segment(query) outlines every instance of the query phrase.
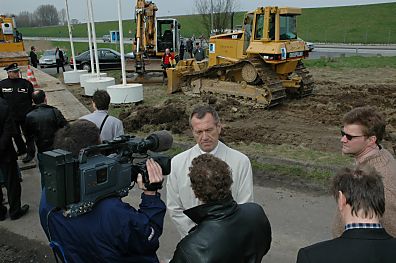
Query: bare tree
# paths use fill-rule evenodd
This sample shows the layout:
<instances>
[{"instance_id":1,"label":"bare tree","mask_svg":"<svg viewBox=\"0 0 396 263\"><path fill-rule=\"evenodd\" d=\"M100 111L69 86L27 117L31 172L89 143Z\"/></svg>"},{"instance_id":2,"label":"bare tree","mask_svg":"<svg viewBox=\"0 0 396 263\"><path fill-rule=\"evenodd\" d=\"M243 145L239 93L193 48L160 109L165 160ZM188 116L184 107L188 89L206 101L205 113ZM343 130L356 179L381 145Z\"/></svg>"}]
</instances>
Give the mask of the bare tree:
<instances>
[{"instance_id":1,"label":"bare tree","mask_svg":"<svg viewBox=\"0 0 396 263\"><path fill-rule=\"evenodd\" d=\"M59 20L61 25L66 25L67 23L66 10L65 8L61 8L63 9L59 10L58 14Z\"/></svg>"},{"instance_id":2,"label":"bare tree","mask_svg":"<svg viewBox=\"0 0 396 263\"><path fill-rule=\"evenodd\" d=\"M21 11L15 18L16 23L18 27L30 27L31 25L31 13L27 11Z\"/></svg>"},{"instance_id":3,"label":"bare tree","mask_svg":"<svg viewBox=\"0 0 396 263\"><path fill-rule=\"evenodd\" d=\"M210 33L212 29L214 32L223 33L225 29L230 28L231 17L235 11L237 7L237 0L195 0L195 7L197 11L201 16L203 25L207 28L207 32ZM213 22L211 18L211 17L213 17Z\"/></svg>"},{"instance_id":4,"label":"bare tree","mask_svg":"<svg viewBox=\"0 0 396 263\"><path fill-rule=\"evenodd\" d=\"M39 26L43 26L58 25L59 21L58 12L55 6L51 5L47 4L49 5L41 5L35 10L34 14L37 20Z\"/></svg>"}]
</instances>

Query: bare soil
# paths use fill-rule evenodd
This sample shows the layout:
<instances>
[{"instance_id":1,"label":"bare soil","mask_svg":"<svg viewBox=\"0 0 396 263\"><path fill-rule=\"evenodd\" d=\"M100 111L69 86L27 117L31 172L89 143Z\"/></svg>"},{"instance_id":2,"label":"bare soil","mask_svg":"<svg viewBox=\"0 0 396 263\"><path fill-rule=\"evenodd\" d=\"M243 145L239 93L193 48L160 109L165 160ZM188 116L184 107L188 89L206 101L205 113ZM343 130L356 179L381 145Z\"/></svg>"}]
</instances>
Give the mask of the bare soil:
<instances>
[{"instance_id":1,"label":"bare soil","mask_svg":"<svg viewBox=\"0 0 396 263\"><path fill-rule=\"evenodd\" d=\"M188 117L193 107L199 103L210 103L218 110L224 126L222 136L226 142L244 142L248 144L252 142L278 145L282 144L301 145L315 150L336 152L340 151L339 136L340 121L343 115L354 107L370 105L379 109L385 116L388 124L387 129L389 135L385 143L388 147L392 141L391 134L395 132L396 126L396 112L394 108L396 96L396 71L392 69L353 69L347 70L311 69L316 85L314 95L299 99L292 99L277 107L267 110L247 106L232 98L219 98L207 96L199 97L175 96L171 95L153 107L144 105L125 110L120 116L127 130L131 132L142 129L146 126L170 130L174 133L189 134Z\"/></svg>"},{"instance_id":2,"label":"bare soil","mask_svg":"<svg viewBox=\"0 0 396 263\"><path fill-rule=\"evenodd\" d=\"M219 113L223 123L222 137L225 142L232 143L243 142L247 144L252 142L263 144L303 146L315 150L331 152L340 152L339 136L342 116L354 107L370 105L375 107L384 114L387 122L387 135L384 142L385 146L391 150L396 132L396 111L394 107L396 98L396 70L387 68L375 69L350 69L338 70L323 68L310 69L316 85L313 95L299 99L290 99L281 105L267 110L250 106L232 98L209 96L188 96L181 93L170 95L166 94L166 87L161 85L145 84L145 102L138 105L131 105L121 108L119 117L123 120L126 131L133 133L137 131L149 132L153 130L164 129L169 130L176 134L190 135L188 119L192 109L197 104L208 103L214 106ZM83 96L83 89L76 86L68 86L73 94L91 110L91 99Z\"/></svg>"}]
</instances>

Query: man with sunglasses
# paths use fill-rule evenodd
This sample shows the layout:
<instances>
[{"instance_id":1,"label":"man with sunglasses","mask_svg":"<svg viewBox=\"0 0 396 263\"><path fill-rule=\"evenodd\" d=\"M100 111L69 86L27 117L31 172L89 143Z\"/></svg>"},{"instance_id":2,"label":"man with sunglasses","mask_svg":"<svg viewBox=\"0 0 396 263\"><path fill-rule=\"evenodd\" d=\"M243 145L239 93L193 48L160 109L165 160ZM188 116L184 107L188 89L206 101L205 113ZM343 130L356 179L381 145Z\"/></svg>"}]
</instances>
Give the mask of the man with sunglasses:
<instances>
[{"instance_id":1,"label":"man with sunglasses","mask_svg":"<svg viewBox=\"0 0 396 263\"><path fill-rule=\"evenodd\" d=\"M381 176L383 180L385 192L385 213L381 222L383 225L392 236L396 237L396 161L390 152L383 148L380 144L384 136L386 123L383 116L371 107L360 107L352 110L345 115L343 119L343 126L341 130L342 153L353 156L357 165L367 165L373 167ZM333 230L333 235L338 236L344 231L339 212L337 214Z\"/></svg>"}]
</instances>

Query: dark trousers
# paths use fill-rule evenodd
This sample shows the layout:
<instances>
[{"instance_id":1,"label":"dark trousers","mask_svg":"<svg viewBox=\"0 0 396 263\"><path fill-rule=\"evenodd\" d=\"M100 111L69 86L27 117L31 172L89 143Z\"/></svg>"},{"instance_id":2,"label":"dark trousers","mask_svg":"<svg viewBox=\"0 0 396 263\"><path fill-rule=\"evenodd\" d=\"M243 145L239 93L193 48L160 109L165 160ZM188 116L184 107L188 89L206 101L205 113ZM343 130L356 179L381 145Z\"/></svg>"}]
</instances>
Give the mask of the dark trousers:
<instances>
[{"instance_id":1,"label":"dark trousers","mask_svg":"<svg viewBox=\"0 0 396 263\"><path fill-rule=\"evenodd\" d=\"M45 185L44 176L44 167L42 159L42 153L39 152L37 155L38 165L40 173L41 183L41 188L43 189Z\"/></svg>"},{"instance_id":2,"label":"dark trousers","mask_svg":"<svg viewBox=\"0 0 396 263\"><path fill-rule=\"evenodd\" d=\"M163 77L166 78L167 78L167 76L166 69L171 67L171 65L169 64L163 64L162 68L163 66Z\"/></svg>"},{"instance_id":3,"label":"dark trousers","mask_svg":"<svg viewBox=\"0 0 396 263\"><path fill-rule=\"evenodd\" d=\"M9 214L11 218L18 213L20 209L21 205L21 186L20 182L19 169L16 160L6 163L0 163L0 171L3 175L6 180L4 184L7 190L7 195L9 207ZM0 216L6 215L7 209L2 203L3 197L3 192L0 186L0 203L1 201L0 210Z\"/></svg>"},{"instance_id":4,"label":"dark trousers","mask_svg":"<svg viewBox=\"0 0 396 263\"><path fill-rule=\"evenodd\" d=\"M22 153L26 152L30 156L34 156L35 152L35 150L34 139L30 136L27 135L25 127L25 120L14 120L15 125L17 133L13 136L13 138L18 150L18 152ZM21 130L21 128L26 140L26 144L24 141L22 137Z\"/></svg>"},{"instance_id":5,"label":"dark trousers","mask_svg":"<svg viewBox=\"0 0 396 263\"><path fill-rule=\"evenodd\" d=\"M64 65L63 66L63 61L60 59L56 59L57 72L59 75L59 68L61 67L63 71L64 72L65 72Z\"/></svg>"}]
</instances>

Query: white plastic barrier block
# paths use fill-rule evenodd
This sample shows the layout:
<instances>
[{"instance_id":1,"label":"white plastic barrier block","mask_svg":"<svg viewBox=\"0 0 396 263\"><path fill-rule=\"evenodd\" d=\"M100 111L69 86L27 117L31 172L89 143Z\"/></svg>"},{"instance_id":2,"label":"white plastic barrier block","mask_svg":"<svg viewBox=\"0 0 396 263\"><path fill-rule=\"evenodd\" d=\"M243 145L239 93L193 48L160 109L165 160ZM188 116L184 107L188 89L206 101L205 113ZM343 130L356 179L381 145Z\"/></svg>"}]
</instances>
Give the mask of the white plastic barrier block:
<instances>
[{"instance_id":1,"label":"white plastic barrier block","mask_svg":"<svg viewBox=\"0 0 396 263\"><path fill-rule=\"evenodd\" d=\"M80 75L80 85L81 87L85 87L86 83L87 80L92 78L96 78L97 76L97 74L87 73L89 74L84 74ZM100 76L101 77L107 77L107 73L102 73L101 71Z\"/></svg>"},{"instance_id":2,"label":"white plastic barrier block","mask_svg":"<svg viewBox=\"0 0 396 263\"><path fill-rule=\"evenodd\" d=\"M92 78L86 81L85 88L84 86L85 95L88 96L93 96L94 92L97 90L107 90L107 87L115 85L115 79L112 77L101 77L99 78Z\"/></svg>"},{"instance_id":3,"label":"white plastic barrier block","mask_svg":"<svg viewBox=\"0 0 396 263\"><path fill-rule=\"evenodd\" d=\"M71 71L63 72L64 82L66 84L75 84L80 82L80 75L89 73L86 71L88 70L78 70L74 71Z\"/></svg>"},{"instance_id":4,"label":"white plastic barrier block","mask_svg":"<svg viewBox=\"0 0 396 263\"><path fill-rule=\"evenodd\" d=\"M142 101L143 99L143 85L141 84L135 83L133 84L128 84L124 85L122 84L111 86L108 87L107 90L111 98L111 103L116 104L130 103Z\"/></svg>"}]
</instances>

